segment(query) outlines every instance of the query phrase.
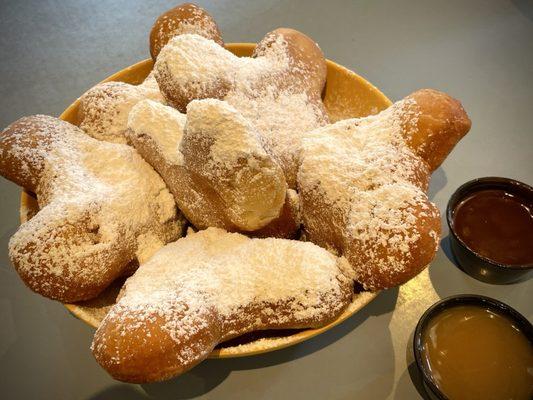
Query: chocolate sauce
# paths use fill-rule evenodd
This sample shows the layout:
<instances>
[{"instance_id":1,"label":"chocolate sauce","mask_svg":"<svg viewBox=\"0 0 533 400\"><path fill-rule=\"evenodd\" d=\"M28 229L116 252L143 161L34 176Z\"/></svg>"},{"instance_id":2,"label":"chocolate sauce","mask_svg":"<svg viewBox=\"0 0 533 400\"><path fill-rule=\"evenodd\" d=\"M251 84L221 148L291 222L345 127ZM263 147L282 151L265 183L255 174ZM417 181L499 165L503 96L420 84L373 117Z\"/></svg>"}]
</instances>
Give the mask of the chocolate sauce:
<instances>
[{"instance_id":1,"label":"chocolate sauce","mask_svg":"<svg viewBox=\"0 0 533 400\"><path fill-rule=\"evenodd\" d=\"M462 201L455 207L453 215L453 226L458 237L473 251L497 263L516 266L533 264L533 205L531 201L503 190L492 189L490 190L481 190L473 193Z\"/></svg>"}]
</instances>

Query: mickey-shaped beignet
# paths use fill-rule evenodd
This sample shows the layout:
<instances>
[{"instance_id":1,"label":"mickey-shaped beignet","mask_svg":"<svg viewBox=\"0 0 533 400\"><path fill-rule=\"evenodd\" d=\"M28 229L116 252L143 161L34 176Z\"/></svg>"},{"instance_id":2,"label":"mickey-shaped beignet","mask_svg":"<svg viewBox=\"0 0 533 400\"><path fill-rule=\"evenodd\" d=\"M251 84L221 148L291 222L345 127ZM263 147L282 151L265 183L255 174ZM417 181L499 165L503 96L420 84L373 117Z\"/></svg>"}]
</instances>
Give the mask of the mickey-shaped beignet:
<instances>
[{"instance_id":1,"label":"mickey-shaped beignet","mask_svg":"<svg viewBox=\"0 0 533 400\"><path fill-rule=\"evenodd\" d=\"M220 32L216 23L212 17L203 8L191 3L185 3L169 10L158 17L153 26L150 33L150 54L155 61L159 53L172 37L183 34L197 34L212 40L222 46L224 45Z\"/></svg>"},{"instance_id":2,"label":"mickey-shaped beignet","mask_svg":"<svg viewBox=\"0 0 533 400\"><path fill-rule=\"evenodd\" d=\"M318 101L326 83L327 71L327 67L323 53L316 43L310 38L304 34L296 30L288 28L279 28L266 34L264 38L257 44L252 57L257 58L265 57L272 60L273 57L280 57L279 51L286 52L282 57L287 59L278 59L278 62L289 63L283 66L283 71L277 71L278 76L274 74L268 79L286 78L281 81L274 83L279 90L290 89L295 92L305 91L309 96L317 97L313 101ZM281 50L277 47L281 45Z\"/></svg>"},{"instance_id":3,"label":"mickey-shaped beignet","mask_svg":"<svg viewBox=\"0 0 533 400\"><path fill-rule=\"evenodd\" d=\"M323 54L315 43L302 33L290 29L282 28L269 33L258 45L253 57L237 57L213 41L197 35L182 35L172 38L161 51L154 66L155 77L167 102L184 113L191 100L210 98L225 100L250 121L262 137L267 149L279 163L283 170L290 188L296 187L297 156L301 135L305 132L326 124L328 120L321 98L326 76L326 64Z\"/></svg>"},{"instance_id":4,"label":"mickey-shaped beignet","mask_svg":"<svg viewBox=\"0 0 533 400\"><path fill-rule=\"evenodd\" d=\"M65 302L71 302L94 298L115 279L127 271L133 260L143 261L164 244L181 236L185 223L163 181L151 167L129 146L104 142L89 137L75 126L52 117L38 115L20 119L9 126L0 135L0 174L36 194L40 210L32 219L22 225L12 237L9 245L10 257L19 275L32 290L47 297Z\"/></svg>"},{"instance_id":5,"label":"mickey-shaped beignet","mask_svg":"<svg viewBox=\"0 0 533 400\"><path fill-rule=\"evenodd\" d=\"M352 282L342 272L349 267L346 261L311 243L280 239L252 239L237 233L228 233L215 227L189 235L162 248L131 277L127 280L118 301L103 320L95 335L92 347L95 358L115 379L131 382L146 382L163 380L185 372L207 357L217 344L248 332L269 329L316 328L333 321L346 307L352 299Z\"/></svg>"},{"instance_id":6,"label":"mickey-shaped beignet","mask_svg":"<svg viewBox=\"0 0 533 400\"><path fill-rule=\"evenodd\" d=\"M137 103L130 115L128 136L131 142L140 153L161 175L174 195L178 205L187 217L197 228L218 227L233 231L256 231L269 226L270 232L282 237L291 237L299 226L289 218L288 226L282 226L281 222L287 224L287 211L291 212L293 202L289 197L283 172L276 162L264 149L260 137L251 124L226 102L212 99L195 101L189 104L186 116L174 109L148 100ZM259 231L259 236L267 233Z\"/></svg>"},{"instance_id":7,"label":"mickey-shaped beignet","mask_svg":"<svg viewBox=\"0 0 533 400\"><path fill-rule=\"evenodd\" d=\"M439 211L425 195L431 171L437 168L454 146L470 130L470 121L459 102L444 93L432 90L420 90L393 105L379 114L363 118L344 120L308 133L303 141L298 183L302 204L303 222L308 239L317 244L335 250L346 257L354 269L354 276L366 289L375 290L400 285L421 271L434 257L438 245L440 229Z\"/></svg>"}]
</instances>

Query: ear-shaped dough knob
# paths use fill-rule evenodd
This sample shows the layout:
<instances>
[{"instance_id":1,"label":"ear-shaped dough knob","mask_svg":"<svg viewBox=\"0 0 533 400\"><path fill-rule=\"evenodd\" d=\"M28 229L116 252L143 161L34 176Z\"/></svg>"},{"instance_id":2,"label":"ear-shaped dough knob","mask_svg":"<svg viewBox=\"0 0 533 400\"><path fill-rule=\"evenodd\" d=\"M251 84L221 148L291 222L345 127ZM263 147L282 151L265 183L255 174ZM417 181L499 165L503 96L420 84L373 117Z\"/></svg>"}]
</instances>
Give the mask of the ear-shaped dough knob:
<instances>
[{"instance_id":1,"label":"ear-shaped dough knob","mask_svg":"<svg viewBox=\"0 0 533 400\"><path fill-rule=\"evenodd\" d=\"M471 122L460 102L445 93L430 89L421 89L406 97L405 101L410 104L408 112L404 113L405 117L406 142L415 153L427 162L431 171L436 170L458 142L470 129ZM408 116L410 112L418 116L417 121L409 121Z\"/></svg>"},{"instance_id":2,"label":"ear-shaped dough knob","mask_svg":"<svg viewBox=\"0 0 533 400\"><path fill-rule=\"evenodd\" d=\"M35 217L23 224L10 240L10 257L20 277L30 289L48 298L72 302L96 297L112 282L122 274L125 260L131 252L124 236L118 235L114 236L107 241L102 241L97 222L99 210L96 205L51 203L39 211ZM69 216L65 217L65 208L69 209Z\"/></svg>"},{"instance_id":3,"label":"ear-shaped dough knob","mask_svg":"<svg viewBox=\"0 0 533 400\"><path fill-rule=\"evenodd\" d=\"M268 57L270 52L277 52L277 49L273 49L273 45L278 41L283 42L286 48L288 58L290 65L289 70L289 76L279 83L281 85L296 86L314 96L320 95L326 83L327 69L325 58L317 43L301 32L288 28L279 28L268 33L258 44L254 52L253 57Z\"/></svg>"},{"instance_id":4,"label":"ear-shaped dough knob","mask_svg":"<svg viewBox=\"0 0 533 400\"><path fill-rule=\"evenodd\" d=\"M224 44L218 26L210 14L202 8L192 3L185 3L169 10L159 16L152 27L150 34L150 52L153 59L155 61L159 53L172 37L183 34L194 33L214 41L223 47Z\"/></svg>"},{"instance_id":5,"label":"ear-shaped dough knob","mask_svg":"<svg viewBox=\"0 0 533 400\"><path fill-rule=\"evenodd\" d=\"M156 82L152 78L148 78L146 83L136 86L121 82L106 82L95 86L87 91L80 99L80 106L78 110L79 125L82 130L90 136L100 140L118 143L126 143L125 132L127 128L128 115L135 104L144 99L149 99L160 102L164 101Z\"/></svg>"}]
</instances>

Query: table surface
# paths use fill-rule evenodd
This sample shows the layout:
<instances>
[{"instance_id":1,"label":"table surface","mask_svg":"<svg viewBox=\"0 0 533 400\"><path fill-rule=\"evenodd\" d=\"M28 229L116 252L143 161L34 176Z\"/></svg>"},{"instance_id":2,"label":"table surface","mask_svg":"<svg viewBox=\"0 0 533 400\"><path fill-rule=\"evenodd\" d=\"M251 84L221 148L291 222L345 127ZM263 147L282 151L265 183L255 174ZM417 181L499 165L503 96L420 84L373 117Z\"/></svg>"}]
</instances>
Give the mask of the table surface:
<instances>
[{"instance_id":1,"label":"table surface","mask_svg":"<svg viewBox=\"0 0 533 400\"><path fill-rule=\"evenodd\" d=\"M202 398L227 399L239 398L270 399L421 399L410 344L414 327L423 311L440 298L461 293L485 294L508 303L533 320L533 280L506 286L493 286L476 281L460 271L451 260L445 223L441 248L428 270L402 287L383 292L371 304L343 324L303 344L268 354L241 359L209 360L179 378L163 383L133 386L112 380L95 362L89 350L93 330L68 314L61 304L42 298L26 289L11 266L7 253L8 241L19 225L18 215L20 188L0 177L0 397L7 399L179 399ZM293 27L308 34L320 44L327 57L363 75L394 101L419 88L431 87L446 91L462 101L473 122L472 129L432 177L430 195L442 212L451 193L463 182L479 176L505 176L533 184L533 133L532 129L533 79L533 4L530 0L456 1L261 1L200 1L216 18L227 42L256 42L267 32L279 26ZM148 56L147 34L157 15L176 4L171 1L114 0L104 1L5 1L0 1L0 128L22 116L39 113L57 115L79 95L105 77Z\"/></svg>"}]
</instances>

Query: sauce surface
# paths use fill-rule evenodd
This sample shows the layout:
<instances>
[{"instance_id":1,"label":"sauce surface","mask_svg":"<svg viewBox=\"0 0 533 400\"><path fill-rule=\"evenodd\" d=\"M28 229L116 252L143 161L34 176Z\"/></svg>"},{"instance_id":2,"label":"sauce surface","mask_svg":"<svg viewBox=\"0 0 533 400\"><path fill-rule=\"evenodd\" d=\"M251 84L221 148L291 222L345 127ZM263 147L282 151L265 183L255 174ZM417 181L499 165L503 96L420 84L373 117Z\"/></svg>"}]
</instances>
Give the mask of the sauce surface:
<instances>
[{"instance_id":1,"label":"sauce surface","mask_svg":"<svg viewBox=\"0 0 533 400\"><path fill-rule=\"evenodd\" d=\"M533 205L525 199L514 195L502 190L496 189L492 190L481 190L472 194L463 200L454 208L453 223L456 234L471 250L493 261L503 264L520 266L533 264Z\"/></svg>"},{"instance_id":2,"label":"sauce surface","mask_svg":"<svg viewBox=\"0 0 533 400\"><path fill-rule=\"evenodd\" d=\"M452 400L468 399L473 400L480 399L487 400L494 399L531 400L533 396L533 346L526 337L509 318L492 310L472 305L452 307L437 314L429 321L422 335L423 345L422 358L428 370L432 372L437 387Z\"/></svg>"}]
</instances>

